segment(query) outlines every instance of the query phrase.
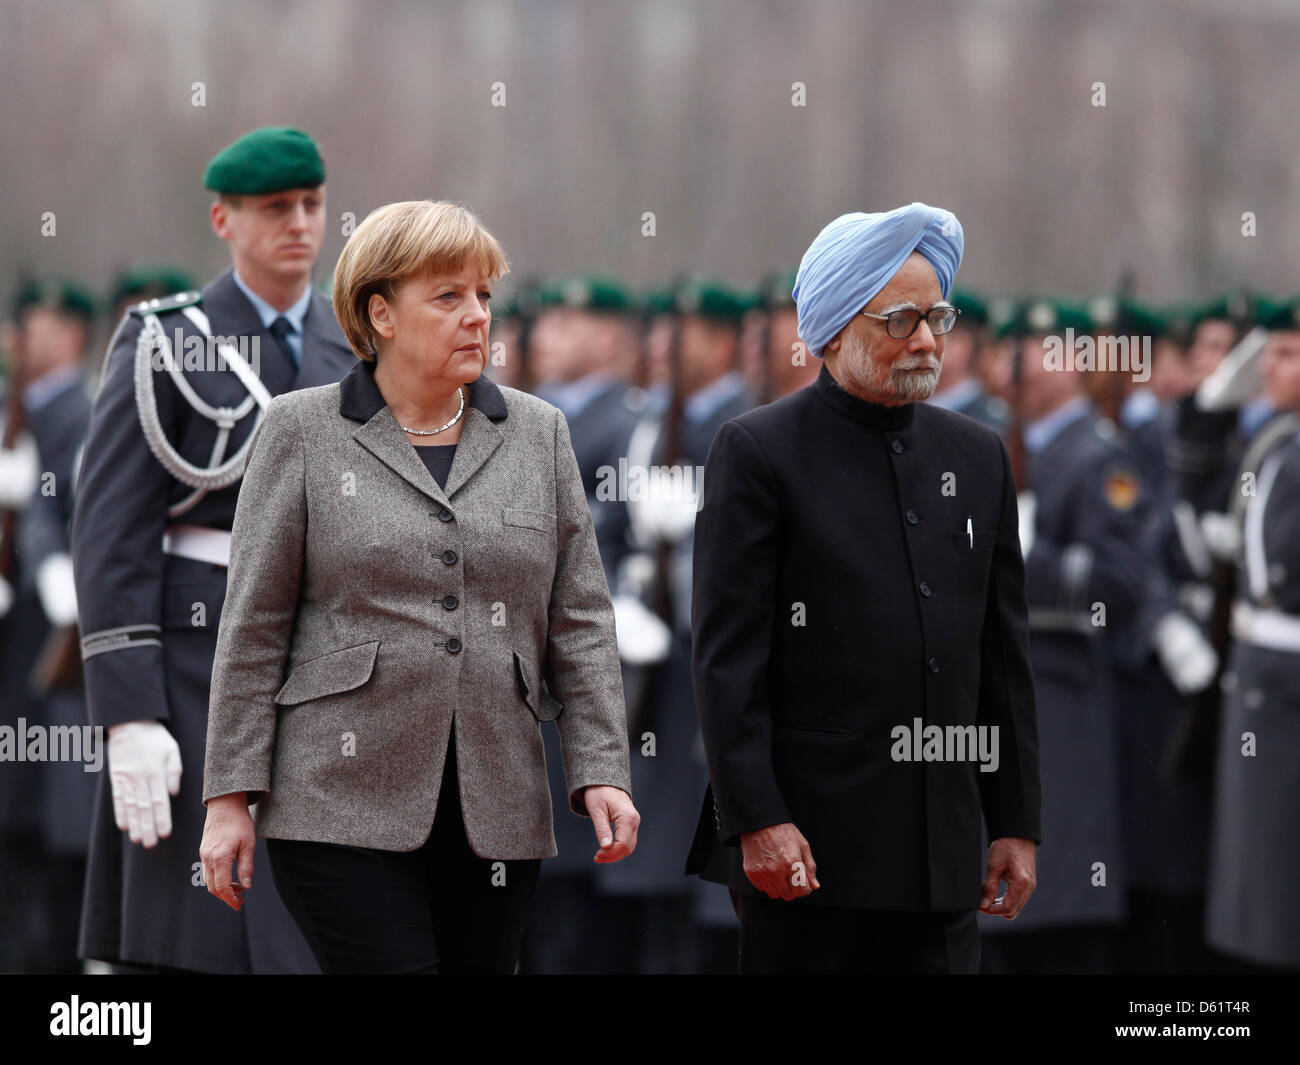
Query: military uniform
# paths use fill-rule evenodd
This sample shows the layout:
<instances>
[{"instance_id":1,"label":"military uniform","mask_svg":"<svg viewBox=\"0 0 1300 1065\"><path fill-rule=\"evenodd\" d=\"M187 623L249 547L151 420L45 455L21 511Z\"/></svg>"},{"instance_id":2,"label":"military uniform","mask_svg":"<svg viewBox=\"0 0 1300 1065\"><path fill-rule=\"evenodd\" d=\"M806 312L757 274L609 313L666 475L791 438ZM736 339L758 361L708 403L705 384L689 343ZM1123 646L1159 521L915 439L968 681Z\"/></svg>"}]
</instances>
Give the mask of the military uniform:
<instances>
[{"instance_id":1,"label":"military uniform","mask_svg":"<svg viewBox=\"0 0 1300 1065\"><path fill-rule=\"evenodd\" d=\"M201 799L209 684L226 581L225 565L210 550L231 527L239 490L239 480L205 491L175 477L155 454L167 445L143 431L136 398L137 376L153 381L157 425L181 462L200 467L211 461L219 434L230 433L218 462L240 453L261 416L246 383L229 368L184 370L184 381L207 408L243 413L227 431L182 392L173 374L139 369L138 340L152 314L170 340L211 336L255 338L261 355L260 380L269 395L336 382L356 361L324 297L313 291L305 319L301 369L295 367L239 288L231 270L197 293L136 306L116 331L95 404L80 481L73 536L84 663L91 721L104 727L147 718L164 722L182 749L181 793L172 800L174 832L151 850L132 843L115 825L107 773L98 794L81 936L84 957L213 972L316 971L314 960L266 876L238 914L209 898L197 865L205 814ZM269 869L262 841L258 841L254 867ZM207 318L205 329L191 317L197 309Z\"/></svg>"}]
</instances>

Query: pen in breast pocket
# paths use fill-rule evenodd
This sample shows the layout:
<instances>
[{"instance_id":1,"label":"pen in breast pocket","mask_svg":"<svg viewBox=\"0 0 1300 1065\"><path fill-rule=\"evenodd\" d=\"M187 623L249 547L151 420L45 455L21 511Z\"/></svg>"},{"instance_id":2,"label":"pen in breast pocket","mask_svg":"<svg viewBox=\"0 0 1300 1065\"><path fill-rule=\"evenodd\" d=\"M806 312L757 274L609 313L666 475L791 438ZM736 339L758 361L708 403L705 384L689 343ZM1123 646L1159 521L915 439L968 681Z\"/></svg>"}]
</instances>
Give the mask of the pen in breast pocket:
<instances>
[{"instance_id":1,"label":"pen in breast pocket","mask_svg":"<svg viewBox=\"0 0 1300 1065\"><path fill-rule=\"evenodd\" d=\"M967 530L970 546L973 550L973 530L972 519L968 516L967 525Z\"/></svg>"}]
</instances>

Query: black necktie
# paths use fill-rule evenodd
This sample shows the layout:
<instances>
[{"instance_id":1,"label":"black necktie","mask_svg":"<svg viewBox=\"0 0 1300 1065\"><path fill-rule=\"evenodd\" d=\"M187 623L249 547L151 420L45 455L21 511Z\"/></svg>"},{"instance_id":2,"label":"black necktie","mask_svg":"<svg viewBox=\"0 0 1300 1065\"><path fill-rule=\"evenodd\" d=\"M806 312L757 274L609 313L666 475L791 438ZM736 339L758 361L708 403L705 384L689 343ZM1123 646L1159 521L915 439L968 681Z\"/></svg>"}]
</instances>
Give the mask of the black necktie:
<instances>
[{"instance_id":1,"label":"black necktie","mask_svg":"<svg viewBox=\"0 0 1300 1065\"><path fill-rule=\"evenodd\" d=\"M288 338L295 330L287 318L282 316L275 319L270 326L269 330L286 356L289 364L296 371L298 367L298 360Z\"/></svg>"}]
</instances>

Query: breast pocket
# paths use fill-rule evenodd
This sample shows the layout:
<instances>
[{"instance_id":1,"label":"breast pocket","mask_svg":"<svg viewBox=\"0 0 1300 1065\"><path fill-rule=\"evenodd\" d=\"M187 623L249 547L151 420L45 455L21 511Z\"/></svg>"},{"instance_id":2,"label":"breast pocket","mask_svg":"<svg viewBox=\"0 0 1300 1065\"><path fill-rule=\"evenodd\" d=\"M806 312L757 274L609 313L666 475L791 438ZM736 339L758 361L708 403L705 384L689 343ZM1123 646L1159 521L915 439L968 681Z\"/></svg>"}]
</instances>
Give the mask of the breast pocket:
<instances>
[{"instance_id":1,"label":"breast pocket","mask_svg":"<svg viewBox=\"0 0 1300 1065\"><path fill-rule=\"evenodd\" d=\"M354 690L371 680L380 641L370 641L323 655L300 663L292 669L289 676L273 701L281 706L293 706L326 696Z\"/></svg>"},{"instance_id":2,"label":"breast pocket","mask_svg":"<svg viewBox=\"0 0 1300 1065\"><path fill-rule=\"evenodd\" d=\"M989 551L995 546L998 530L994 529L982 528L979 522L973 522L969 531L966 524L967 519L963 518L953 522L952 530L952 542L957 549L968 551Z\"/></svg>"},{"instance_id":3,"label":"breast pocket","mask_svg":"<svg viewBox=\"0 0 1300 1065\"><path fill-rule=\"evenodd\" d=\"M516 684L519 694L539 721L550 721L558 717L563 708L562 704L548 694L543 695L540 680L530 667L529 660L516 651L512 651Z\"/></svg>"},{"instance_id":4,"label":"breast pocket","mask_svg":"<svg viewBox=\"0 0 1300 1065\"><path fill-rule=\"evenodd\" d=\"M554 537L556 529L556 517L553 513L541 510L514 508L503 508L502 515L502 523L507 526L530 529Z\"/></svg>"}]
</instances>

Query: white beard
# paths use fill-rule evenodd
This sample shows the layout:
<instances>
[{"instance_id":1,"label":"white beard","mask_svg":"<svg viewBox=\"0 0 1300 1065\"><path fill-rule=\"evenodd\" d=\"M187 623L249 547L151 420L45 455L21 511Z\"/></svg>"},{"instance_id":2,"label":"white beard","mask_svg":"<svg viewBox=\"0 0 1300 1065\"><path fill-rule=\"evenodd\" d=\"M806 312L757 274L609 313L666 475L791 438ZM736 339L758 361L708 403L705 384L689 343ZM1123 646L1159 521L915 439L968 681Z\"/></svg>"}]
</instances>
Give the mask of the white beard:
<instances>
[{"instance_id":1,"label":"white beard","mask_svg":"<svg viewBox=\"0 0 1300 1065\"><path fill-rule=\"evenodd\" d=\"M872 349L865 346L857 334L850 331L845 337L840 364L848 381L852 383L856 392L874 402L888 405L928 400L935 392L940 376L941 362L935 355L903 356L888 366L872 359ZM924 366L927 372L918 372Z\"/></svg>"}]
</instances>

